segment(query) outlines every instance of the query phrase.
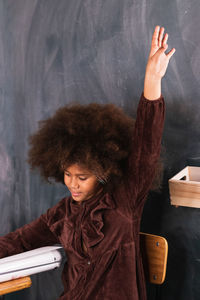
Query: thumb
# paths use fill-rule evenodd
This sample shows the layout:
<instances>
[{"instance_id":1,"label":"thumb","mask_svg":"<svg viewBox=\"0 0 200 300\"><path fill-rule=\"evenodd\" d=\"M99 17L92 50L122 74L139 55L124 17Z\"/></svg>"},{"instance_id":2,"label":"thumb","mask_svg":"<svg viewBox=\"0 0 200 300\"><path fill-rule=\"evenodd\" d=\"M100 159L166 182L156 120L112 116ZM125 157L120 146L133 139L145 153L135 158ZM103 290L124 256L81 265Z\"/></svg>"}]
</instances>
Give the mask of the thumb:
<instances>
[{"instance_id":1,"label":"thumb","mask_svg":"<svg viewBox=\"0 0 200 300\"><path fill-rule=\"evenodd\" d=\"M176 50L177 49L173 48L165 55L168 57L169 61L170 59L174 54L176 51Z\"/></svg>"}]
</instances>

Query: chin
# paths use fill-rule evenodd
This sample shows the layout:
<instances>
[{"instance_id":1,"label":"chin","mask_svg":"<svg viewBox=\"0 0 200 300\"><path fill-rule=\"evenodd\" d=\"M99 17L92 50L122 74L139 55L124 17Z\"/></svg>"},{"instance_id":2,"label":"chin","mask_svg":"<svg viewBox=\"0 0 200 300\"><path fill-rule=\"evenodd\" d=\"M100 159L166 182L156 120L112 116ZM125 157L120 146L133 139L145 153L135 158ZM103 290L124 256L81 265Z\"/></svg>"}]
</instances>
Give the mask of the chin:
<instances>
[{"instance_id":1,"label":"chin","mask_svg":"<svg viewBox=\"0 0 200 300\"><path fill-rule=\"evenodd\" d=\"M82 202L84 200L80 199L77 199L72 197L74 201L78 202Z\"/></svg>"}]
</instances>

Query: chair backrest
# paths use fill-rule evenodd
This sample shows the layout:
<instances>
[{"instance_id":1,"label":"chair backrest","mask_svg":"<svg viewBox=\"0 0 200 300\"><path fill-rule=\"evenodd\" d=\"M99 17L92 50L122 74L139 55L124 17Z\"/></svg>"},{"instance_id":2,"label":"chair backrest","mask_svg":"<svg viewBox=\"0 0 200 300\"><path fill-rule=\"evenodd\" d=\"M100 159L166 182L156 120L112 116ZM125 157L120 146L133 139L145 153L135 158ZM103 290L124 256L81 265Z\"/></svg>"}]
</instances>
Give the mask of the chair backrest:
<instances>
[{"instance_id":1,"label":"chair backrest","mask_svg":"<svg viewBox=\"0 0 200 300\"><path fill-rule=\"evenodd\" d=\"M155 235L140 232L140 243L143 261L145 273L146 273L146 276L150 283L158 284L162 284L164 282L166 274L167 259L168 253L168 245L167 240L163 237Z\"/></svg>"}]
</instances>

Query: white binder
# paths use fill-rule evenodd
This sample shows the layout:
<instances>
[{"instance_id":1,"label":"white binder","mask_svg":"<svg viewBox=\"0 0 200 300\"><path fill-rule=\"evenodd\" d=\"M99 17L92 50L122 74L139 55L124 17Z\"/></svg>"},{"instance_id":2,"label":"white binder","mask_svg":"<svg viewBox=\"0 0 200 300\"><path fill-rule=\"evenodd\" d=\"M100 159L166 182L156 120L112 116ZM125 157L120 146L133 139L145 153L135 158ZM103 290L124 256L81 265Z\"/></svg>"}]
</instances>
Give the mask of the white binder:
<instances>
[{"instance_id":1,"label":"white binder","mask_svg":"<svg viewBox=\"0 0 200 300\"><path fill-rule=\"evenodd\" d=\"M15 255L0 259L0 282L7 281L26 276L54 269L60 266L62 260L62 256L61 252L62 246L57 245L55 246L49 246L40 248L25 252Z\"/></svg>"}]
</instances>

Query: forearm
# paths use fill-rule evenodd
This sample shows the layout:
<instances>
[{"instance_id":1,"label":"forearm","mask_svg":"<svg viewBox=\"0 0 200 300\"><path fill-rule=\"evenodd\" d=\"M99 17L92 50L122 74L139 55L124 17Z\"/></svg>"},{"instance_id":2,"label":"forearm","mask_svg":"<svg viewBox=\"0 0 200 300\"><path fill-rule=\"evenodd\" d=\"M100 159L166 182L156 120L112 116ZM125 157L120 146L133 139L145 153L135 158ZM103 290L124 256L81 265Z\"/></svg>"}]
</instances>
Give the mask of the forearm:
<instances>
[{"instance_id":1,"label":"forearm","mask_svg":"<svg viewBox=\"0 0 200 300\"><path fill-rule=\"evenodd\" d=\"M30 250L44 246L51 245L52 245L59 242L57 240L51 231L49 229L47 225L44 221L42 215L41 217L37 219L29 224L27 224L13 232L7 234L7 235L0 237L0 258L20 253L25 251Z\"/></svg>"},{"instance_id":2,"label":"forearm","mask_svg":"<svg viewBox=\"0 0 200 300\"><path fill-rule=\"evenodd\" d=\"M147 73L145 74L144 85L144 97L149 100L157 100L161 95L161 78L155 77L154 75Z\"/></svg>"},{"instance_id":3,"label":"forearm","mask_svg":"<svg viewBox=\"0 0 200 300\"><path fill-rule=\"evenodd\" d=\"M159 157L161 141L164 123L165 113L165 105L163 97L157 98L157 101L150 101L142 96L138 106L137 112L137 116L133 135L133 139L132 150L129 157L128 172L129 176L128 176L130 184L129 185L129 189L133 191L137 191L138 197L133 197L133 200L138 202L133 204L135 208L138 205L140 201L144 201L144 196L150 188L156 171L157 163Z\"/></svg>"}]
</instances>

